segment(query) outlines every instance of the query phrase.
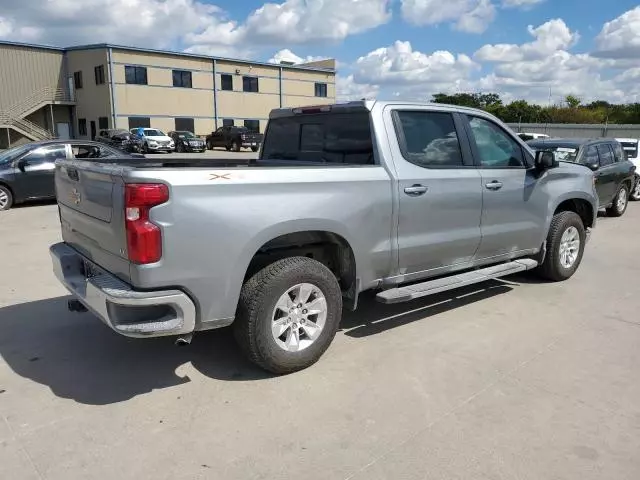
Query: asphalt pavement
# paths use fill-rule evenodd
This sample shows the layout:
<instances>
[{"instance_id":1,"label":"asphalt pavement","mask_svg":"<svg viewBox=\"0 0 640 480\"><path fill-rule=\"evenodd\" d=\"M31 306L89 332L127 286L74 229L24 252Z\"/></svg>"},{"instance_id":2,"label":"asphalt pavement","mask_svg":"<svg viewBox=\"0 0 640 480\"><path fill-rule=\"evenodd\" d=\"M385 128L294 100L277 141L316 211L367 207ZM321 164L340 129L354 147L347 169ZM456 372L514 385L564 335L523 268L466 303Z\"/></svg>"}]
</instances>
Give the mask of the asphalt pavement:
<instances>
[{"instance_id":1,"label":"asphalt pavement","mask_svg":"<svg viewBox=\"0 0 640 480\"><path fill-rule=\"evenodd\" d=\"M620 218L600 218L578 273L569 281L558 284L541 283L531 276L518 276L391 307L375 303L372 295L365 295L358 313L346 313L339 335L320 362L306 371L276 378L252 366L241 356L228 329L196 335L191 346L176 348L170 339L133 340L117 336L89 313L77 314L66 311L67 294L52 275L47 247L60 239L55 204L28 205L0 214L0 477L13 480L128 479L304 479L411 480L416 479L635 480L640 479L640 320L638 316L640 265L640 205L636 203Z\"/></svg>"}]
</instances>

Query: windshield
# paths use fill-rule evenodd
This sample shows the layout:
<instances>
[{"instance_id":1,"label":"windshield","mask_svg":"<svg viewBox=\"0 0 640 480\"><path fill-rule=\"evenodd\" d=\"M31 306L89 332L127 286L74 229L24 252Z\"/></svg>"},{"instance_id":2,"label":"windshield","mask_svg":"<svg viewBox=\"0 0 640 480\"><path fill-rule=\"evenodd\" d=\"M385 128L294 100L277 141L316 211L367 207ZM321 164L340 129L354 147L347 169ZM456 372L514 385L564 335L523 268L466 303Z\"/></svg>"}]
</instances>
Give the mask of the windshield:
<instances>
[{"instance_id":1,"label":"windshield","mask_svg":"<svg viewBox=\"0 0 640 480\"><path fill-rule=\"evenodd\" d=\"M25 153L34 147L30 144L25 144L27 145L23 145L11 148L0 153L0 164L2 164L10 162L24 153Z\"/></svg>"},{"instance_id":2,"label":"windshield","mask_svg":"<svg viewBox=\"0 0 640 480\"><path fill-rule=\"evenodd\" d=\"M621 144L628 158L634 158L638 157L638 142L621 142Z\"/></svg>"},{"instance_id":3,"label":"windshield","mask_svg":"<svg viewBox=\"0 0 640 480\"><path fill-rule=\"evenodd\" d=\"M179 138L184 139L196 138L194 134L191 132L186 131L182 131L180 132L175 132L178 134Z\"/></svg>"},{"instance_id":4,"label":"windshield","mask_svg":"<svg viewBox=\"0 0 640 480\"><path fill-rule=\"evenodd\" d=\"M578 148L568 147L563 147L546 144L538 147L531 147L537 150L553 151L556 161L570 162L576 163L578 154Z\"/></svg>"},{"instance_id":5,"label":"windshield","mask_svg":"<svg viewBox=\"0 0 640 480\"><path fill-rule=\"evenodd\" d=\"M145 136L166 136L162 131L155 129L144 129L144 132Z\"/></svg>"}]
</instances>

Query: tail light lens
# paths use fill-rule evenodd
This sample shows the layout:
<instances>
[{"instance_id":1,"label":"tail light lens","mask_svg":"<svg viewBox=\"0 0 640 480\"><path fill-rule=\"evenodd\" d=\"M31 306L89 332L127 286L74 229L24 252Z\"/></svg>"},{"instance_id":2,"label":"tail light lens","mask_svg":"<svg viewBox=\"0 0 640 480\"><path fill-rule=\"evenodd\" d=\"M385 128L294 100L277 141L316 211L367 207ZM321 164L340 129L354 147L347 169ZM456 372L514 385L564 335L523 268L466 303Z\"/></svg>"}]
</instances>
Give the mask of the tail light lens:
<instances>
[{"instance_id":1,"label":"tail light lens","mask_svg":"<svg viewBox=\"0 0 640 480\"><path fill-rule=\"evenodd\" d=\"M160 228L149 220L149 213L151 208L169 201L169 191L167 186L163 184L125 184L125 218L127 239L128 257L130 261L140 264L147 264L159 261L162 255L162 237Z\"/></svg>"}]
</instances>

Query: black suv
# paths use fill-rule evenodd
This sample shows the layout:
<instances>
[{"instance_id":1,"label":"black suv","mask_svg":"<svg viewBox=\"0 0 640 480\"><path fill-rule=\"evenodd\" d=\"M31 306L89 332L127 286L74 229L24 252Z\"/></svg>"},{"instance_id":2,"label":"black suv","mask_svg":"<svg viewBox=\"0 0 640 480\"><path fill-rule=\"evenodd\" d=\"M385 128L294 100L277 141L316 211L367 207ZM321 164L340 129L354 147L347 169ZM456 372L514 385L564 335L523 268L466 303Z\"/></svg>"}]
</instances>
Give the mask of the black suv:
<instances>
[{"instance_id":1,"label":"black suv","mask_svg":"<svg viewBox=\"0 0 640 480\"><path fill-rule=\"evenodd\" d=\"M205 145L205 141L194 135L194 133L187 131L172 131L167 134L174 140L176 152L182 153L185 152L204 152L206 148Z\"/></svg>"},{"instance_id":2,"label":"black suv","mask_svg":"<svg viewBox=\"0 0 640 480\"><path fill-rule=\"evenodd\" d=\"M526 142L536 151L553 151L557 161L564 161L582 164L594 171L595 183L601 208L606 208L609 215L618 217L623 215L626 210L631 189L634 183L635 165L628 160L620 143L613 139L561 139L552 138L533 140Z\"/></svg>"},{"instance_id":3,"label":"black suv","mask_svg":"<svg viewBox=\"0 0 640 480\"><path fill-rule=\"evenodd\" d=\"M238 152L243 148L250 148L253 152L257 152L263 140L263 135L252 131L245 127L228 126L224 126L219 128L206 137L206 147L210 150L216 147L223 147L228 151L232 150Z\"/></svg>"},{"instance_id":4,"label":"black suv","mask_svg":"<svg viewBox=\"0 0 640 480\"><path fill-rule=\"evenodd\" d=\"M121 150L125 152L138 153L142 152L144 144L140 137L123 129L108 129L104 130L100 130L95 139L96 142L100 142Z\"/></svg>"}]
</instances>

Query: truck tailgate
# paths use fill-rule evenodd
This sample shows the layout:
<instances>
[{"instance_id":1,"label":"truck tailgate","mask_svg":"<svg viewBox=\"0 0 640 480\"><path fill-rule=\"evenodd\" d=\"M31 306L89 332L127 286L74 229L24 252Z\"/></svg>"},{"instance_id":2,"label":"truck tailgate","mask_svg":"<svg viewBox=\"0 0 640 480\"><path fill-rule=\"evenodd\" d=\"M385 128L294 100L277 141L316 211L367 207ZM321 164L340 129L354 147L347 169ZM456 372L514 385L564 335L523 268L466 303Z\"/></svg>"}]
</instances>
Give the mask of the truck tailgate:
<instances>
[{"instance_id":1,"label":"truck tailgate","mask_svg":"<svg viewBox=\"0 0 640 480\"><path fill-rule=\"evenodd\" d=\"M56 192L59 208L63 241L94 262L125 281L129 281L130 273L130 264L127 254L126 232L124 222L124 185L121 177L114 173L110 168L103 165L88 163L62 162L57 165L55 178Z\"/></svg>"}]
</instances>

